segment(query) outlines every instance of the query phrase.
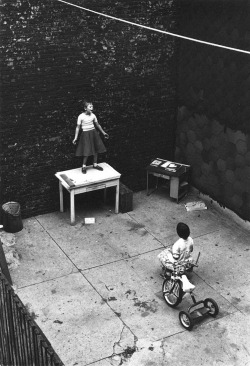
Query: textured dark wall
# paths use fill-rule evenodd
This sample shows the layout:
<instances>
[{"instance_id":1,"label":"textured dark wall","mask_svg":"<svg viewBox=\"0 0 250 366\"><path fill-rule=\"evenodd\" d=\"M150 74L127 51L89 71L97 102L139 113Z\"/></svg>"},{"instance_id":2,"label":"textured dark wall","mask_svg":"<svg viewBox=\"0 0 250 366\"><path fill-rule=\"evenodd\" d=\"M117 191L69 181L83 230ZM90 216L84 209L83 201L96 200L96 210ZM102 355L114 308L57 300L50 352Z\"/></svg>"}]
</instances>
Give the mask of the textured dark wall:
<instances>
[{"instance_id":1,"label":"textured dark wall","mask_svg":"<svg viewBox=\"0 0 250 366\"><path fill-rule=\"evenodd\" d=\"M58 209L58 183L54 176L55 172L73 168L80 166L81 161L75 157L75 146L72 145L77 117L82 111L82 103L85 98L93 100L96 114L102 127L111 135L106 144L108 152L101 160L106 161L121 173L123 182L136 191L145 188L145 167L153 157L173 158L176 105L176 41L170 37L102 17L56 1L44 0L23 1L14 0L10 2L5 0L1 7L1 203L11 200L20 202L23 217L51 211ZM149 26L168 30L172 32L176 31L176 15L175 2L171 1L73 1L72 2L105 13Z\"/></svg>"},{"instance_id":2,"label":"textured dark wall","mask_svg":"<svg viewBox=\"0 0 250 366\"><path fill-rule=\"evenodd\" d=\"M224 206L229 208L246 220L250 220L250 55L233 51L187 41L180 41L180 47L178 87L179 93L179 109L175 159L192 164L192 183L202 192L207 194ZM180 1L180 34L210 42L250 51L250 1L200 0Z\"/></svg>"}]
</instances>

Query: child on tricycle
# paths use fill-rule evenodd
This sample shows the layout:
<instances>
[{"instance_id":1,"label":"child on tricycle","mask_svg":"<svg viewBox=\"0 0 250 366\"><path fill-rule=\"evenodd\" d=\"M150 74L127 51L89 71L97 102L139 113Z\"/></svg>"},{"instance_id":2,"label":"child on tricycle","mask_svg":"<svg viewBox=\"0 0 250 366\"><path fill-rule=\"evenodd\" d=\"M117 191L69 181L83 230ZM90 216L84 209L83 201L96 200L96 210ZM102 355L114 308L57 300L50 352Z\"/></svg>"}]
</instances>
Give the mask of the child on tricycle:
<instances>
[{"instance_id":1,"label":"child on tricycle","mask_svg":"<svg viewBox=\"0 0 250 366\"><path fill-rule=\"evenodd\" d=\"M173 244L172 248L167 248L160 253L158 257L161 263L165 275L168 271L172 272L174 268L174 264L180 263L185 264L187 271L192 269L194 261L191 255L193 251L193 246L194 242L190 235L190 231L189 226L184 223L180 222L177 225L176 229L179 239Z\"/></svg>"},{"instance_id":2,"label":"child on tricycle","mask_svg":"<svg viewBox=\"0 0 250 366\"><path fill-rule=\"evenodd\" d=\"M195 286L191 283L189 281L185 273L191 271L195 265L196 268L200 253L199 253L195 264L191 254L193 251L193 240L190 236L190 230L187 224L179 222L176 229L179 239L173 244L172 248L168 248L161 252L158 256L162 266L164 281L162 287L163 297L169 307L173 307L173 308L180 304L185 293L189 293L193 301L193 305L189 306L188 311L180 311L179 315L179 319L183 327L190 331L197 320L207 315L210 315L214 317L218 314L219 308L215 300L208 298L204 300L197 301L193 293Z\"/></svg>"}]
</instances>

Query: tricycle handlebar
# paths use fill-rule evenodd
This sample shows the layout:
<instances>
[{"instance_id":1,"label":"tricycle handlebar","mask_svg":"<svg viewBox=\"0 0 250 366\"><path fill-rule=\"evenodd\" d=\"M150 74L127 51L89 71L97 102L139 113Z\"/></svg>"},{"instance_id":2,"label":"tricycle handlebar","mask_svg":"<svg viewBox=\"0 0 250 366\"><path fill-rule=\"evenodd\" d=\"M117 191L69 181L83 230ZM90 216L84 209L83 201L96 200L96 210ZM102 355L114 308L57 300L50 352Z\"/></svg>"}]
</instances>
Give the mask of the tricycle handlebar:
<instances>
[{"instance_id":1,"label":"tricycle handlebar","mask_svg":"<svg viewBox=\"0 0 250 366\"><path fill-rule=\"evenodd\" d=\"M198 261L200 256L200 252L199 252L195 263L194 266L197 266Z\"/></svg>"}]
</instances>

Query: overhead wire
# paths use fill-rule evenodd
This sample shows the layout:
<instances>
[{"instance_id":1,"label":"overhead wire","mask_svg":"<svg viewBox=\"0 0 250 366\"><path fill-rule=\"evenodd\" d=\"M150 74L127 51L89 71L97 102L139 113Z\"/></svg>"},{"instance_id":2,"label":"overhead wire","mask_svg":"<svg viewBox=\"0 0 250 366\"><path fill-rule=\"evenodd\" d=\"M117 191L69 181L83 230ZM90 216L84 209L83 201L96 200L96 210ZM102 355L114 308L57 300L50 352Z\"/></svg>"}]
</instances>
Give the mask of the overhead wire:
<instances>
[{"instance_id":1,"label":"overhead wire","mask_svg":"<svg viewBox=\"0 0 250 366\"><path fill-rule=\"evenodd\" d=\"M245 50L237 48L227 46L215 43L205 41L194 38L181 35L163 30L151 27L133 22L121 18L115 17L110 15L95 11L91 9L80 6L69 2L64 0L56 0L56 1L75 7L88 12L108 18L134 26L135 26L152 31L168 35L182 39L184 39L190 41L220 48L225 49L232 51L248 54L250 55L250 51Z\"/></svg>"}]
</instances>

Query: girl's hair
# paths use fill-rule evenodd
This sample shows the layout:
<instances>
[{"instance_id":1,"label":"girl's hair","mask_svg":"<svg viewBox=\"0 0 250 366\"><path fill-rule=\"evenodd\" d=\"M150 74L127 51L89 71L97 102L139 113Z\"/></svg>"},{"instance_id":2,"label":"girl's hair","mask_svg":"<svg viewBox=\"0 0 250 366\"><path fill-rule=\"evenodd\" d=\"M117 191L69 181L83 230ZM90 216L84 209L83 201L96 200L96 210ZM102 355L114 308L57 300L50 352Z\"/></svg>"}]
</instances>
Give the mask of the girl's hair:
<instances>
[{"instance_id":1,"label":"girl's hair","mask_svg":"<svg viewBox=\"0 0 250 366\"><path fill-rule=\"evenodd\" d=\"M84 100L86 101L83 102L84 108L85 110L89 104L94 104L92 102Z\"/></svg>"},{"instance_id":2,"label":"girl's hair","mask_svg":"<svg viewBox=\"0 0 250 366\"><path fill-rule=\"evenodd\" d=\"M181 222L177 224L177 229L176 227L177 233L179 236L180 237L185 240L190 236L190 230L188 226L184 223Z\"/></svg>"}]
</instances>

